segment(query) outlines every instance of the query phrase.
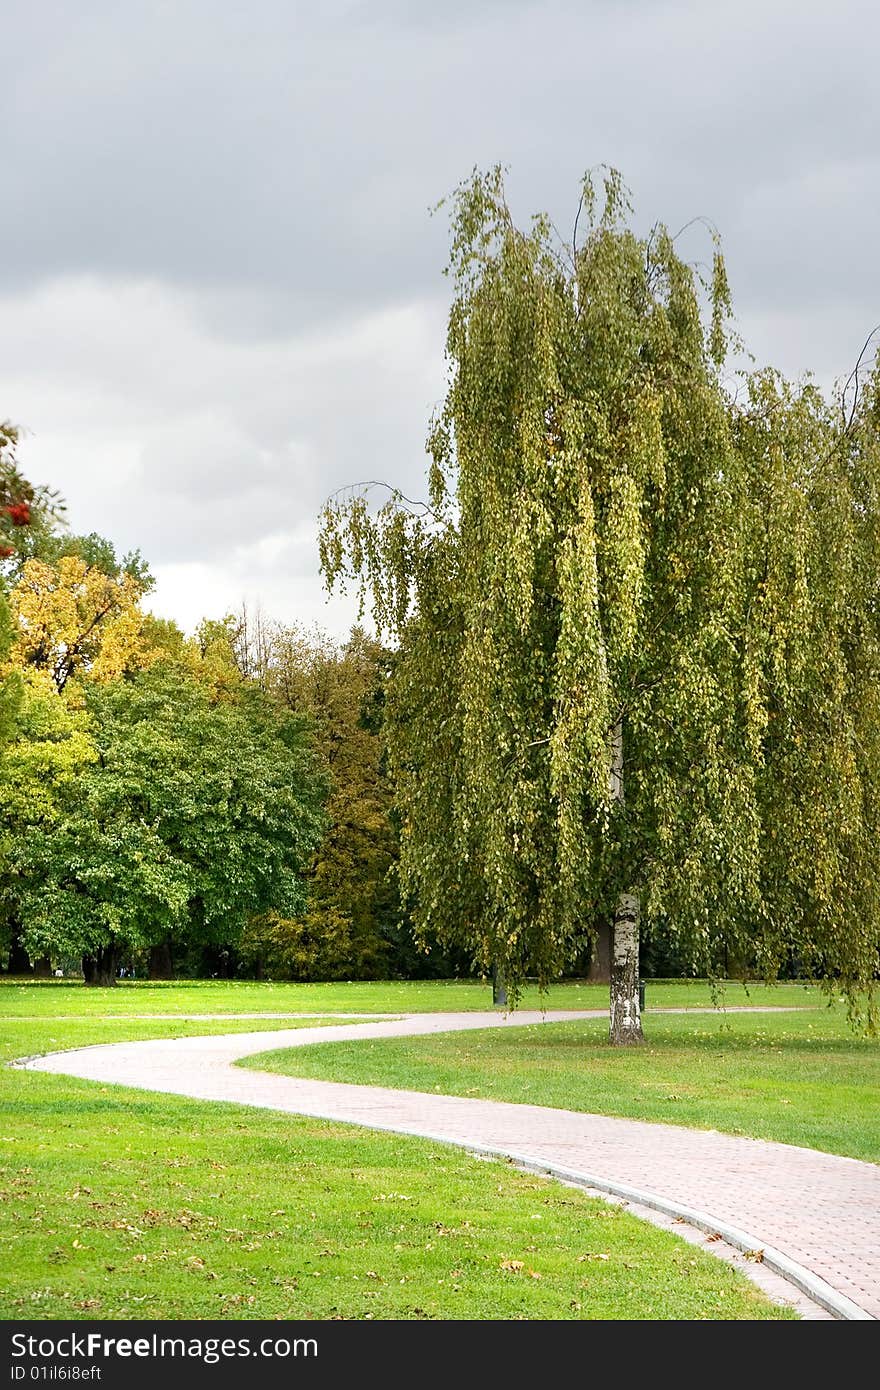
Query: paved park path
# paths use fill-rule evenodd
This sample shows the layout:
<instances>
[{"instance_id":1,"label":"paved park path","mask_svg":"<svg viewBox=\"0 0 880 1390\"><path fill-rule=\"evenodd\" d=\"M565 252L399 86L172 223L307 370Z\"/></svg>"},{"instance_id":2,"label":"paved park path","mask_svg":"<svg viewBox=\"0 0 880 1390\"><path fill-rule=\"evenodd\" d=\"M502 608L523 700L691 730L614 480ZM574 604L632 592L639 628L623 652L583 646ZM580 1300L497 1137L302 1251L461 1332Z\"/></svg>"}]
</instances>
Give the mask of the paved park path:
<instances>
[{"instance_id":1,"label":"paved park path","mask_svg":"<svg viewBox=\"0 0 880 1390\"><path fill-rule=\"evenodd\" d=\"M435 1013L326 1026L101 1045L38 1057L19 1064L31 1069L213 1101L226 1101L430 1138L496 1154L626 1200L633 1210L669 1225L672 1220L725 1239L705 1249L736 1248L753 1253L763 1251L761 1273L774 1272L800 1288L836 1318L880 1318L880 1166L789 1145L679 1127L529 1105L295 1078L237 1068L235 1061L262 1051L329 1043L601 1017L601 1011L522 1013Z\"/></svg>"}]
</instances>

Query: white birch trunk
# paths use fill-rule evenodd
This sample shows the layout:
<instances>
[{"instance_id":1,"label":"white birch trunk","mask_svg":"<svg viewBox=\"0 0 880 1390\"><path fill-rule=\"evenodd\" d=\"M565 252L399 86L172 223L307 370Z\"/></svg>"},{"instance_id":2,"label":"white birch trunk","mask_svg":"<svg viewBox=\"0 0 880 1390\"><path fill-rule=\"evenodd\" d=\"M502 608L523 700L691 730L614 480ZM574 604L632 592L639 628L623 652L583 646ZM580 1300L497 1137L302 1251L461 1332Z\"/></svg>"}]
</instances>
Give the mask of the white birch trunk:
<instances>
[{"instance_id":1,"label":"white birch trunk","mask_svg":"<svg viewBox=\"0 0 880 1390\"><path fill-rule=\"evenodd\" d=\"M624 891L618 897L613 926L613 944L611 970L610 1003L610 1042L616 1045L643 1042L639 1003L638 979L639 969L639 919L640 913L638 896Z\"/></svg>"},{"instance_id":2,"label":"white birch trunk","mask_svg":"<svg viewBox=\"0 0 880 1390\"><path fill-rule=\"evenodd\" d=\"M614 1046L643 1042L639 1003L639 941L640 907L638 895L630 890L619 893L612 927L609 1040ZM611 732L610 790L613 799L622 805L624 799L623 723L619 718Z\"/></svg>"}]
</instances>

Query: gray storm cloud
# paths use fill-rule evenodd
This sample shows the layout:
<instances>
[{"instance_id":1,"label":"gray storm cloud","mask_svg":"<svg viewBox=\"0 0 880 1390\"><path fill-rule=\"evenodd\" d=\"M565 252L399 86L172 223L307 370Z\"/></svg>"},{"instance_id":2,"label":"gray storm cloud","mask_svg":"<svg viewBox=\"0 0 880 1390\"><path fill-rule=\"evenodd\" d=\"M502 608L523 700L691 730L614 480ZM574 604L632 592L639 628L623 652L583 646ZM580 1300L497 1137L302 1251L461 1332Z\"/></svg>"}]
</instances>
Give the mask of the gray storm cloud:
<instances>
[{"instance_id":1,"label":"gray storm cloud","mask_svg":"<svg viewBox=\"0 0 880 1390\"><path fill-rule=\"evenodd\" d=\"M21 459L31 474L63 488L74 524L103 530L124 547L138 545L167 578L156 599L189 623L194 595L225 605L237 592L268 595L279 616L293 617L322 603L312 537L316 510L334 486L374 475L417 489L427 420L442 391L447 221L426 211L476 165L509 164L509 191L518 217L544 207L567 235L583 170L605 160L621 169L632 190L639 227L660 219L674 229L701 213L722 233L741 328L756 354L795 374L811 366L824 382L845 371L880 314L876 251L880 230L880 12L867 3L621 3L292 3L288 0L179 0L139 4L34 2L4 12L4 80L0 89L0 145L6 198L0 226L0 412L30 429ZM699 226L686 233L686 254L702 259L710 249Z\"/></svg>"}]
</instances>

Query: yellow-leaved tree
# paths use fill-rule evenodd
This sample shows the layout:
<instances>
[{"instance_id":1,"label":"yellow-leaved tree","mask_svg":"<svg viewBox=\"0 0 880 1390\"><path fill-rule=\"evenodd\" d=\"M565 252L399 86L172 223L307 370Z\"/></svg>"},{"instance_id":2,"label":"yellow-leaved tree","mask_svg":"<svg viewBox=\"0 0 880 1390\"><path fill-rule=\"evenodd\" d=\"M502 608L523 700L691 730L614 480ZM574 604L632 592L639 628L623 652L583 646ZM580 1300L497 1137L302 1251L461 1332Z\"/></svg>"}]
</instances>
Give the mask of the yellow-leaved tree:
<instances>
[{"instance_id":1,"label":"yellow-leaved tree","mask_svg":"<svg viewBox=\"0 0 880 1390\"><path fill-rule=\"evenodd\" d=\"M101 567L80 554L64 554L55 559L30 558L26 560L8 598L15 632L8 660L19 669L35 668L49 673L59 694L73 675L88 673L94 679L108 681L149 665L156 654L145 631L145 618L139 603L151 584L141 567Z\"/></svg>"}]
</instances>

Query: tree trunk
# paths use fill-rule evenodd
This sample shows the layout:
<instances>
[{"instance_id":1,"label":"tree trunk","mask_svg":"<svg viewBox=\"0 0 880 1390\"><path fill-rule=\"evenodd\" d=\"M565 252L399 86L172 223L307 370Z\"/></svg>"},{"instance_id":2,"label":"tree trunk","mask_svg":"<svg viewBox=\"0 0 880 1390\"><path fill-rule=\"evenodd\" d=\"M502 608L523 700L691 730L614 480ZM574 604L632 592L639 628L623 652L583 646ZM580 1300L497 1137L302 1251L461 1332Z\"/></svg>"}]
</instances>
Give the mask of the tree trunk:
<instances>
[{"instance_id":1,"label":"tree trunk","mask_svg":"<svg viewBox=\"0 0 880 1390\"><path fill-rule=\"evenodd\" d=\"M114 945L103 947L96 952L82 956L82 967L84 980L87 985L106 987L115 986L116 982L117 960L117 951Z\"/></svg>"},{"instance_id":2,"label":"tree trunk","mask_svg":"<svg viewBox=\"0 0 880 1390\"><path fill-rule=\"evenodd\" d=\"M613 947L611 967L610 1006L610 1042L614 1045L625 1045L643 1042L643 1036L640 1017L638 986L639 958L639 899L634 893L621 893L618 899L613 926Z\"/></svg>"},{"instance_id":3,"label":"tree trunk","mask_svg":"<svg viewBox=\"0 0 880 1390\"><path fill-rule=\"evenodd\" d=\"M151 947L150 946L148 972L150 980L168 980L173 979L173 960L170 940L166 940Z\"/></svg>"},{"instance_id":4,"label":"tree trunk","mask_svg":"<svg viewBox=\"0 0 880 1390\"><path fill-rule=\"evenodd\" d=\"M506 1009L508 1005L508 1001L507 988L504 979L497 966L492 966L492 975L493 1006Z\"/></svg>"},{"instance_id":5,"label":"tree trunk","mask_svg":"<svg viewBox=\"0 0 880 1390\"><path fill-rule=\"evenodd\" d=\"M611 945L612 929L609 923L603 922L598 929L586 978L593 983L610 984L611 976Z\"/></svg>"},{"instance_id":6,"label":"tree trunk","mask_svg":"<svg viewBox=\"0 0 880 1390\"><path fill-rule=\"evenodd\" d=\"M10 943L9 955L7 968L10 975L29 975L33 973L32 963L22 944L21 937L21 929L16 926L13 931Z\"/></svg>"},{"instance_id":7,"label":"tree trunk","mask_svg":"<svg viewBox=\"0 0 880 1390\"><path fill-rule=\"evenodd\" d=\"M610 1024L609 1039L612 1045L627 1045L644 1042L640 1016L638 984L639 974L639 929L640 907L638 895L633 892L621 892L617 902L611 936L610 991ZM624 801L624 760L623 721L620 717L611 730L610 789L612 798L622 809Z\"/></svg>"},{"instance_id":8,"label":"tree trunk","mask_svg":"<svg viewBox=\"0 0 880 1390\"><path fill-rule=\"evenodd\" d=\"M25 950L22 944L20 926L14 926L11 936L7 969L9 974L30 975L36 978L51 978L53 974L51 958L47 955L32 959Z\"/></svg>"}]
</instances>

